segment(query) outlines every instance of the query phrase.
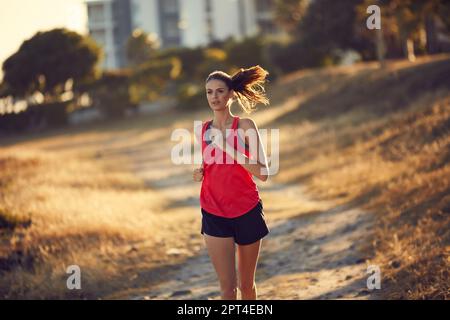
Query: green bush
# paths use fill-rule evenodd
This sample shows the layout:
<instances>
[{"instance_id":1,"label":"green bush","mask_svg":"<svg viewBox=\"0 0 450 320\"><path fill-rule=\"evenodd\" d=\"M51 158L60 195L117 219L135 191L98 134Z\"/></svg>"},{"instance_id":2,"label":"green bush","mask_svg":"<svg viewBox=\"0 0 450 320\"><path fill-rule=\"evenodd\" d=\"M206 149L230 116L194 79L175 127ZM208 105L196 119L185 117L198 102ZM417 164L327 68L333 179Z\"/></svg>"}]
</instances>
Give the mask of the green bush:
<instances>
[{"instance_id":1,"label":"green bush","mask_svg":"<svg viewBox=\"0 0 450 320\"><path fill-rule=\"evenodd\" d=\"M39 112L41 112L46 122L48 127L58 127L63 126L68 124L68 110L74 102L72 101L67 101L65 102L58 102L29 106L29 108L38 108Z\"/></svg>"},{"instance_id":2,"label":"green bush","mask_svg":"<svg viewBox=\"0 0 450 320\"><path fill-rule=\"evenodd\" d=\"M129 73L123 69L119 71L109 71L104 73L102 77L97 82L93 84L89 90L93 102L92 105L102 111L103 114L108 118L119 118L124 117L125 111L129 108L133 108L134 106L131 101L129 89Z\"/></svg>"},{"instance_id":3,"label":"green bush","mask_svg":"<svg viewBox=\"0 0 450 320\"><path fill-rule=\"evenodd\" d=\"M269 64L277 66L278 70L285 74L291 72L304 68L309 68L327 66L336 62L336 58L331 53L323 51L305 42L299 41L295 41L287 44L279 43L273 43L268 49L268 54Z\"/></svg>"},{"instance_id":4,"label":"green bush","mask_svg":"<svg viewBox=\"0 0 450 320\"><path fill-rule=\"evenodd\" d=\"M188 83L184 83L179 85L177 93L178 107L181 110L197 110L207 105L205 91L203 86L199 84Z\"/></svg>"},{"instance_id":5,"label":"green bush","mask_svg":"<svg viewBox=\"0 0 450 320\"><path fill-rule=\"evenodd\" d=\"M33 105L29 105L25 111L17 113L11 113L0 115L0 131L2 134L29 131L33 131L64 126L68 124L68 109L72 108L75 102L72 100L62 102L57 102Z\"/></svg>"},{"instance_id":6,"label":"green bush","mask_svg":"<svg viewBox=\"0 0 450 320\"><path fill-rule=\"evenodd\" d=\"M229 65L234 67L241 68L248 68L257 65L266 66L267 62L264 55L264 50L265 44L263 36L257 35L259 36L248 37L240 41L228 41L225 45L225 50L228 57L227 61Z\"/></svg>"}]
</instances>

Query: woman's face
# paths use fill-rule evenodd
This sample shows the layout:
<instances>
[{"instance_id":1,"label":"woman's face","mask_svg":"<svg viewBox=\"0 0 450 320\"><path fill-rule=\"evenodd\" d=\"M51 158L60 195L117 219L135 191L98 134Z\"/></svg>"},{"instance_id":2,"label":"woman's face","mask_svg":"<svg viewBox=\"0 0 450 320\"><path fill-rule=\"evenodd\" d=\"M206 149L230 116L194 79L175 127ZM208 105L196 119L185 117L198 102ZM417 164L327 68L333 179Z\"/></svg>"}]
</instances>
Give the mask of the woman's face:
<instances>
[{"instance_id":1,"label":"woman's face","mask_svg":"<svg viewBox=\"0 0 450 320\"><path fill-rule=\"evenodd\" d=\"M214 79L206 82L206 92L207 98L209 105L213 111L218 111L226 109L232 101L233 96L235 91L228 89L228 88L224 81Z\"/></svg>"}]
</instances>

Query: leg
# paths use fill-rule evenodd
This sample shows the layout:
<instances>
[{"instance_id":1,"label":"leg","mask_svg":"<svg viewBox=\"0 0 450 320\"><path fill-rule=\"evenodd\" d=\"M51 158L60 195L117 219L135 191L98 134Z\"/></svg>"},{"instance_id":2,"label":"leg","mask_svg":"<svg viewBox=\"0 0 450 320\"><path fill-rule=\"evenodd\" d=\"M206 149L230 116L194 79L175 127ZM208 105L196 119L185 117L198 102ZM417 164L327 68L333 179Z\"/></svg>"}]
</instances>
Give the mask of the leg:
<instances>
[{"instance_id":1,"label":"leg","mask_svg":"<svg viewBox=\"0 0 450 320\"><path fill-rule=\"evenodd\" d=\"M222 300L236 300L237 288L235 257L235 247L234 238L225 238L215 237L204 234L204 237L208 252L220 282Z\"/></svg>"},{"instance_id":2,"label":"leg","mask_svg":"<svg viewBox=\"0 0 450 320\"><path fill-rule=\"evenodd\" d=\"M257 291L255 282L255 278L256 268L261 242L261 240L260 240L248 245L238 245L238 261L239 283L239 287L241 294L241 300L256 300L257 296Z\"/></svg>"}]
</instances>

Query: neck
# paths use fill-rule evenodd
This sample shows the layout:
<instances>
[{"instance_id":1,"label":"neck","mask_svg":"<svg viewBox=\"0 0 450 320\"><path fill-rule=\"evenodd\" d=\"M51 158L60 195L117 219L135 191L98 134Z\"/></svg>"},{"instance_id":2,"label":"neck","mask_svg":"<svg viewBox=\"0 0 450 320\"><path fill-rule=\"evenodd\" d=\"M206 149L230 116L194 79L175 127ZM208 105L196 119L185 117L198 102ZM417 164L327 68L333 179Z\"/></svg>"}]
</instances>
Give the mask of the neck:
<instances>
[{"instance_id":1,"label":"neck","mask_svg":"<svg viewBox=\"0 0 450 320\"><path fill-rule=\"evenodd\" d=\"M216 111L214 111L214 114L213 123L217 126L221 128L225 128L233 119L233 115L231 113L229 108L225 108L224 110Z\"/></svg>"}]
</instances>

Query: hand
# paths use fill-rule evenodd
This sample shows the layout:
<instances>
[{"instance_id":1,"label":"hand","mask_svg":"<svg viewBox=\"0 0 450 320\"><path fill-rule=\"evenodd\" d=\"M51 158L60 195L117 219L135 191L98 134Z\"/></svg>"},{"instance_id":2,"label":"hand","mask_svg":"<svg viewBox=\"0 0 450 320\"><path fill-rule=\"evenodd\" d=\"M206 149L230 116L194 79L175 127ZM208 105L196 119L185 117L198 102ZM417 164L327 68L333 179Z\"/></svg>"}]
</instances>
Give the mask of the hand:
<instances>
[{"instance_id":1,"label":"hand","mask_svg":"<svg viewBox=\"0 0 450 320\"><path fill-rule=\"evenodd\" d=\"M197 182L201 182L203 179L203 168L197 168L199 169L194 169L193 176L193 180Z\"/></svg>"}]
</instances>

